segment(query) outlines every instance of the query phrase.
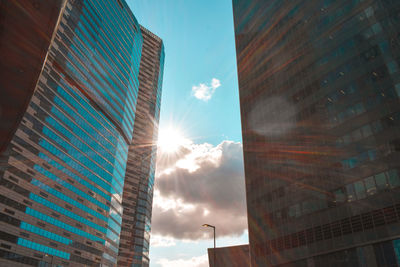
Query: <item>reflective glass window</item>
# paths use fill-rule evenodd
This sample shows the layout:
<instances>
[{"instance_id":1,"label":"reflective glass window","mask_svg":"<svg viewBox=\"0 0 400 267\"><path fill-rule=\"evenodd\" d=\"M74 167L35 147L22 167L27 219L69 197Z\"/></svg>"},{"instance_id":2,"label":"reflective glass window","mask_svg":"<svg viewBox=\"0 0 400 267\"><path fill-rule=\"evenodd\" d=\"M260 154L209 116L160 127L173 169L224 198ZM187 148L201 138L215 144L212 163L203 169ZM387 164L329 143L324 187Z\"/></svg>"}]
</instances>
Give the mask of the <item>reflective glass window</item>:
<instances>
[{"instance_id":1,"label":"reflective glass window","mask_svg":"<svg viewBox=\"0 0 400 267\"><path fill-rule=\"evenodd\" d=\"M377 190L376 187L375 181L373 176L369 177L368 177L364 179L364 183L366 188L366 191L368 195L372 195L376 193Z\"/></svg>"},{"instance_id":2,"label":"reflective glass window","mask_svg":"<svg viewBox=\"0 0 400 267\"><path fill-rule=\"evenodd\" d=\"M346 200L346 196L343 190L344 189L339 189L334 192L336 202L339 202L340 203L345 201Z\"/></svg>"},{"instance_id":3,"label":"reflective glass window","mask_svg":"<svg viewBox=\"0 0 400 267\"><path fill-rule=\"evenodd\" d=\"M382 25L381 27L380 23L375 23L375 24L371 26L373 27L371 27L373 31L375 34L380 34L378 33L382 32Z\"/></svg>"},{"instance_id":4,"label":"reflective glass window","mask_svg":"<svg viewBox=\"0 0 400 267\"><path fill-rule=\"evenodd\" d=\"M390 241L388 242L386 242L382 243L382 247L383 253L387 266L396 266L396 259L394 251L393 243Z\"/></svg>"},{"instance_id":5,"label":"reflective glass window","mask_svg":"<svg viewBox=\"0 0 400 267\"><path fill-rule=\"evenodd\" d=\"M389 71L390 75L391 74L398 72L398 66L396 62L395 61L391 61L387 63L387 67Z\"/></svg>"},{"instance_id":6,"label":"reflective glass window","mask_svg":"<svg viewBox=\"0 0 400 267\"><path fill-rule=\"evenodd\" d=\"M362 132L364 137L368 137L368 136L372 135L372 130L370 125L368 124L362 127Z\"/></svg>"},{"instance_id":7,"label":"reflective glass window","mask_svg":"<svg viewBox=\"0 0 400 267\"><path fill-rule=\"evenodd\" d=\"M350 202L356 200L356 196L354 188L354 185L352 184L348 184L347 186L346 184L346 189L348 201Z\"/></svg>"},{"instance_id":8,"label":"reflective glass window","mask_svg":"<svg viewBox=\"0 0 400 267\"><path fill-rule=\"evenodd\" d=\"M361 131L358 129L352 132L353 141L354 139L355 141L361 139L362 137Z\"/></svg>"},{"instance_id":9,"label":"reflective glass window","mask_svg":"<svg viewBox=\"0 0 400 267\"><path fill-rule=\"evenodd\" d=\"M399 83L395 85L395 89L398 96L399 98L400 96L400 83Z\"/></svg>"},{"instance_id":10,"label":"reflective glass window","mask_svg":"<svg viewBox=\"0 0 400 267\"><path fill-rule=\"evenodd\" d=\"M381 131L382 129L382 125L380 121L376 121L372 123L372 128L375 134L376 133L377 133Z\"/></svg>"},{"instance_id":11,"label":"reflective glass window","mask_svg":"<svg viewBox=\"0 0 400 267\"><path fill-rule=\"evenodd\" d=\"M366 197L366 192L363 181L358 181L354 183L354 186L357 197L357 199L362 199Z\"/></svg>"},{"instance_id":12,"label":"reflective glass window","mask_svg":"<svg viewBox=\"0 0 400 267\"><path fill-rule=\"evenodd\" d=\"M396 187L400 186L400 180L397 170L390 170L389 172L388 170L389 183L391 187Z\"/></svg>"},{"instance_id":13,"label":"reflective glass window","mask_svg":"<svg viewBox=\"0 0 400 267\"><path fill-rule=\"evenodd\" d=\"M386 188L387 186L387 182L386 177L384 173L380 173L380 174L375 175L375 181L378 188L378 190L382 190Z\"/></svg>"},{"instance_id":14,"label":"reflective glass window","mask_svg":"<svg viewBox=\"0 0 400 267\"><path fill-rule=\"evenodd\" d=\"M393 240L393 245L395 253L396 261L397 259L397 263L400 267L400 239L395 239L397 240Z\"/></svg>"}]
</instances>

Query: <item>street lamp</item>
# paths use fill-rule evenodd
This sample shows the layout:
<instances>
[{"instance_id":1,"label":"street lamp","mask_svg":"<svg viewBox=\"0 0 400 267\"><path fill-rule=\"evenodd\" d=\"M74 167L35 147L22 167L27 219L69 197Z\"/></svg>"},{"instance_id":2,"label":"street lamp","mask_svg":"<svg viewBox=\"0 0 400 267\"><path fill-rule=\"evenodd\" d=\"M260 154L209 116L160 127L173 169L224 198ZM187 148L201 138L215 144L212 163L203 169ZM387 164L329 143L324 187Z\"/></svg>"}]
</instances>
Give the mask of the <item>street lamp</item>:
<instances>
[{"instance_id":1,"label":"street lamp","mask_svg":"<svg viewBox=\"0 0 400 267\"><path fill-rule=\"evenodd\" d=\"M216 265L216 255L215 257L216 253L215 251L216 247L216 235L215 233L216 227L212 225L206 224L201 225L204 227L208 227L213 228L214 238L214 243L213 258L213 267L217 266Z\"/></svg>"}]
</instances>

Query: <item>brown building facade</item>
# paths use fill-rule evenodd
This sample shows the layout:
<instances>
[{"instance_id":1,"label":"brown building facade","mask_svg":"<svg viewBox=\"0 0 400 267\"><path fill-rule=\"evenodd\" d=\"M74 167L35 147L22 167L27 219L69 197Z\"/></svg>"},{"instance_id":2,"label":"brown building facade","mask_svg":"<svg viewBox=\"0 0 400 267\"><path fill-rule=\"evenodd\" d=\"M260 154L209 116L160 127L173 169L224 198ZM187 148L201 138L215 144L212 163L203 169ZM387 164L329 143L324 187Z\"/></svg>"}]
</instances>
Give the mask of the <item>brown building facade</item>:
<instances>
[{"instance_id":1,"label":"brown building facade","mask_svg":"<svg viewBox=\"0 0 400 267\"><path fill-rule=\"evenodd\" d=\"M224 247L214 248L208 248L209 267L250 267L250 256L249 245L240 245L236 246Z\"/></svg>"},{"instance_id":2,"label":"brown building facade","mask_svg":"<svg viewBox=\"0 0 400 267\"><path fill-rule=\"evenodd\" d=\"M0 79L1 83L0 102L0 153L3 153L10 141L16 129L31 98L46 57L60 13L63 4L63 0L33 1L28 1L24 4L16 0L0 1Z\"/></svg>"},{"instance_id":3,"label":"brown building facade","mask_svg":"<svg viewBox=\"0 0 400 267\"><path fill-rule=\"evenodd\" d=\"M400 85L400 2L379 0L295 1L233 0L243 139L251 259L254 266L400 266L400 261Z\"/></svg>"}]
</instances>

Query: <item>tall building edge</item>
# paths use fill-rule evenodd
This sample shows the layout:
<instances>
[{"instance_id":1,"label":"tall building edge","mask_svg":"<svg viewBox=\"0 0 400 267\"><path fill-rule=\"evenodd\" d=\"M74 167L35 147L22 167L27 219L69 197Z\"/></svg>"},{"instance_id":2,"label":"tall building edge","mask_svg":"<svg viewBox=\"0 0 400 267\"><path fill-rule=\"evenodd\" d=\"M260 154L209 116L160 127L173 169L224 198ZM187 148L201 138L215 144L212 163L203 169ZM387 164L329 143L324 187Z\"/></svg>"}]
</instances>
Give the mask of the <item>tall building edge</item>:
<instances>
[{"instance_id":1,"label":"tall building edge","mask_svg":"<svg viewBox=\"0 0 400 267\"><path fill-rule=\"evenodd\" d=\"M0 129L0 156L7 147L19 124L31 98L42 68L55 29L59 18L60 12L65 2L64 0L59 0L49 1L31 1L28 3L22 4L17 1L0 1L0 56L1 60L0 65L1 94L0 101L0 118L1 122Z\"/></svg>"},{"instance_id":2,"label":"tall building edge","mask_svg":"<svg viewBox=\"0 0 400 267\"><path fill-rule=\"evenodd\" d=\"M162 84L164 63L164 48L162 40L157 36L142 26L141 30L143 38L143 46L139 74L139 88L134 128L132 140L129 150L122 205L123 209L122 226L120 246L118 261L118 266L149 266L149 250L151 223L152 204L157 146L158 126L159 120L162 88Z\"/></svg>"},{"instance_id":3,"label":"tall building edge","mask_svg":"<svg viewBox=\"0 0 400 267\"><path fill-rule=\"evenodd\" d=\"M0 265L37 266L115 266L117 261L122 218L122 198L128 152L134 130L136 104L139 86L139 69L143 39L140 26L125 1L66 0L62 1L32 1L22 4L17 1L0 1L1 40L0 51L2 56L1 67L1 80L7 90L2 90L1 107L1 136L2 148L0 183Z\"/></svg>"},{"instance_id":4,"label":"tall building edge","mask_svg":"<svg viewBox=\"0 0 400 267\"><path fill-rule=\"evenodd\" d=\"M242 125L250 249L252 266L400 266L400 145L400 72L400 1L363 0L341 1L292 1L232 0L233 7Z\"/></svg>"}]
</instances>

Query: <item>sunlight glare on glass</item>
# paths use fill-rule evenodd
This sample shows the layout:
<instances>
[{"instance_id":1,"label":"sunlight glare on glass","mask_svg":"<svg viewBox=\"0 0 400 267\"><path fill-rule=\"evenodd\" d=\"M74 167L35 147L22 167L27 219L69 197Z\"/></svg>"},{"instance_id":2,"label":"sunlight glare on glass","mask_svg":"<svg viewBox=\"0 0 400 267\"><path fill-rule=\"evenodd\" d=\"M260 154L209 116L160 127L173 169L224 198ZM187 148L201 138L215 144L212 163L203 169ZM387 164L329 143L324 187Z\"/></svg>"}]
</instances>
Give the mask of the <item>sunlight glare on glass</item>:
<instances>
[{"instance_id":1,"label":"sunlight glare on glass","mask_svg":"<svg viewBox=\"0 0 400 267\"><path fill-rule=\"evenodd\" d=\"M158 146L161 150L165 152L170 153L176 152L179 148L187 142L187 140L178 129L174 128L169 128L165 129L161 129L159 134L158 141Z\"/></svg>"}]
</instances>

